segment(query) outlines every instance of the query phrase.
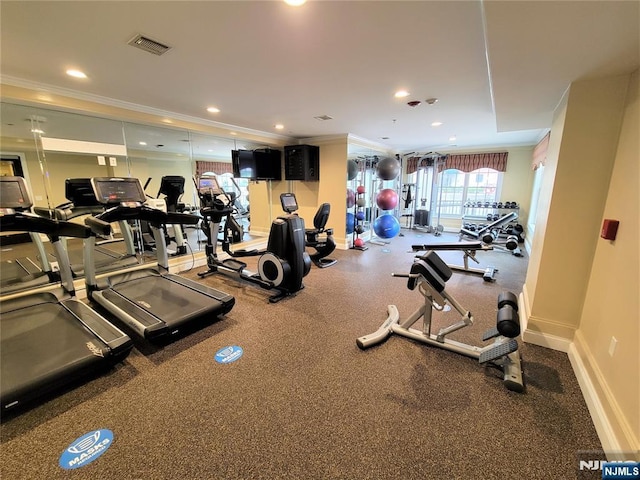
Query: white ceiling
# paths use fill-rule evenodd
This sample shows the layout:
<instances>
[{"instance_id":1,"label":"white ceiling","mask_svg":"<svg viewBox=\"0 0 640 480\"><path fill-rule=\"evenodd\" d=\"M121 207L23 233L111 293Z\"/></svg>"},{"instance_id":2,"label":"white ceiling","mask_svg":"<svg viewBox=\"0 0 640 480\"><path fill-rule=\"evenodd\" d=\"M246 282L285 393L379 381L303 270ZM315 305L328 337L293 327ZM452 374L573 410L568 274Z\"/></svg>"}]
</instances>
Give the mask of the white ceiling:
<instances>
[{"instance_id":1,"label":"white ceiling","mask_svg":"<svg viewBox=\"0 0 640 480\"><path fill-rule=\"evenodd\" d=\"M298 138L348 133L405 152L447 148L454 134L458 148L535 143L550 125L553 110L571 81L600 76L629 73L640 66L639 1L346 1L311 0L301 7L290 7L279 1L70 1L1 1L1 73L2 83L35 86L60 93L76 92L104 102L125 102L169 113ZM173 48L160 57L127 45L138 32ZM83 81L64 75L67 68L81 69L90 77ZM397 99L392 95L401 88L412 93L407 99ZM222 110L212 115L204 109L213 104ZM409 99L423 102L418 107L408 107ZM433 96L440 100L432 106L424 101ZM317 121L319 115L330 115L333 120ZM278 122L286 126L282 132L273 128ZM431 127L433 121L444 122L441 127Z\"/></svg>"}]
</instances>

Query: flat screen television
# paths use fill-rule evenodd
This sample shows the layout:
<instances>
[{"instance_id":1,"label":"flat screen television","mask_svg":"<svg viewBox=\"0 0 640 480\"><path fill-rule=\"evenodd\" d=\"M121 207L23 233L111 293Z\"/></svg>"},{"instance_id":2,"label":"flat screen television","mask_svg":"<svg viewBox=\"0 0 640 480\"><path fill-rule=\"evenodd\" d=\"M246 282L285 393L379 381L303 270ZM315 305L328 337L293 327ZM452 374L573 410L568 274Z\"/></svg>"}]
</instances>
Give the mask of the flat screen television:
<instances>
[{"instance_id":1,"label":"flat screen television","mask_svg":"<svg viewBox=\"0 0 640 480\"><path fill-rule=\"evenodd\" d=\"M257 175L253 151L249 150L232 150L232 166L234 178L245 178L251 180L257 180Z\"/></svg>"},{"instance_id":2,"label":"flat screen television","mask_svg":"<svg viewBox=\"0 0 640 480\"><path fill-rule=\"evenodd\" d=\"M281 162L282 153L280 150L268 149L257 149L255 150L232 150L232 165L234 178L245 178L251 180L282 180L282 160Z\"/></svg>"}]
</instances>

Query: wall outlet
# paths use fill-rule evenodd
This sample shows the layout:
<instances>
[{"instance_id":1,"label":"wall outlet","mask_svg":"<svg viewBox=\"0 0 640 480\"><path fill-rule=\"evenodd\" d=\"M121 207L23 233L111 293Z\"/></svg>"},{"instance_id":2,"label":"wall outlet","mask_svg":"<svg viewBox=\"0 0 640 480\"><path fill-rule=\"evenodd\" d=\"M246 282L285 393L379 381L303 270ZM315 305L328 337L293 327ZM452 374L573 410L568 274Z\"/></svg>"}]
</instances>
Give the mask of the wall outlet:
<instances>
[{"instance_id":1,"label":"wall outlet","mask_svg":"<svg viewBox=\"0 0 640 480\"><path fill-rule=\"evenodd\" d=\"M609 347L608 352L611 357L613 357L618 340L614 337L611 337L611 339Z\"/></svg>"}]
</instances>

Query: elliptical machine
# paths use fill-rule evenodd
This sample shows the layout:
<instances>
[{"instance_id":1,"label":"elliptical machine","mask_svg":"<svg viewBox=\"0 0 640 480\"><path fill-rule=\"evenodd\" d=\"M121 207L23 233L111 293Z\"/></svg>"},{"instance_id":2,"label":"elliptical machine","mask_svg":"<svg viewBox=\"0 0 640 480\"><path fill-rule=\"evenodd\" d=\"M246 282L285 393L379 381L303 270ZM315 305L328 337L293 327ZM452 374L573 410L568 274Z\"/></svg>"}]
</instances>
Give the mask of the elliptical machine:
<instances>
[{"instance_id":1,"label":"elliptical machine","mask_svg":"<svg viewBox=\"0 0 640 480\"><path fill-rule=\"evenodd\" d=\"M218 233L221 222L232 215L234 208L230 197L220 188L216 178L208 176L198 178L196 185L201 204L200 212L204 218L205 226L209 232L205 248L208 270L197 274L202 278L214 273L235 274L241 279L255 284L265 289L279 291L268 299L270 303L275 303L287 297L295 294L304 287L302 280L311 270L311 259L305 251L305 235L304 220L296 215L289 214L279 217L272 222L266 250L241 250L231 251L230 246L230 239L225 236L221 242L222 248L231 258L220 260L217 253ZM247 270L247 264L237 259L237 257L259 256L257 274ZM286 212L285 203L295 202L294 194L284 194L280 197L283 208Z\"/></svg>"},{"instance_id":2,"label":"elliptical machine","mask_svg":"<svg viewBox=\"0 0 640 480\"><path fill-rule=\"evenodd\" d=\"M161 182L157 196L155 198L148 195L147 205L169 213L181 213L184 209L185 205L179 202L180 198L184 193L185 178L181 176L162 176ZM169 245L171 241L175 241L176 249L173 251L168 250L169 255L181 255L187 253L187 248L182 226L178 224L171 225L173 232L173 237L166 226L163 227L164 233L165 244ZM146 221L141 221L142 229L142 239L144 244L145 250L153 250L156 248L152 230ZM151 180L149 176L143 188L145 191ZM160 195L166 196L162 199Z\"/></svg>"}]
</instances>

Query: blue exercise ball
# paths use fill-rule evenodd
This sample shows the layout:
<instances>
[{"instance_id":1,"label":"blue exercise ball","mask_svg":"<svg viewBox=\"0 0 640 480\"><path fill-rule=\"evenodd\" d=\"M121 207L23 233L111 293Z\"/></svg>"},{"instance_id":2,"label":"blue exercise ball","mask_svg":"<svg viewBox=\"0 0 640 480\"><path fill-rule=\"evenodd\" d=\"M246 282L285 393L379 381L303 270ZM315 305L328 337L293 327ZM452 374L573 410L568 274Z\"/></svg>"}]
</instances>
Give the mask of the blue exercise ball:
<instances>
[{"instance_id":1,"label":"blue exercise ball","mask_svg":"<svg viewBox=\"0 0 640 480\"><path fill-rule=\"evenodd\" d=\"M347 213L346 218L346 233L348 234L352 234L354 230L355 224L355 217L353 213Z\"/></svg>"},{"instance_id":2,"label":"blue exercise ball","mask_svg":"<svg viewBox=\"0 0 640 480\"><path fill-rule=\"evenodd\" d=\"M400 225L396 217L390 214L385 214L380 216L374 221L373 226L374 231L377 236L381 238L392 238L398 235L400 231Z\"/></svg>"}]
</instances>

